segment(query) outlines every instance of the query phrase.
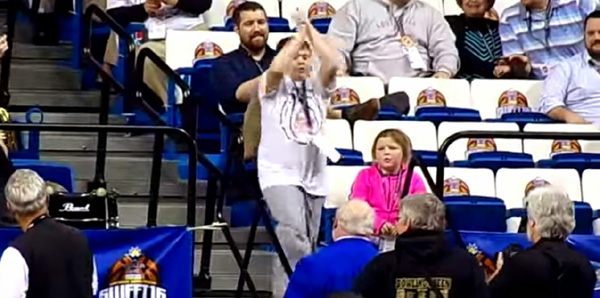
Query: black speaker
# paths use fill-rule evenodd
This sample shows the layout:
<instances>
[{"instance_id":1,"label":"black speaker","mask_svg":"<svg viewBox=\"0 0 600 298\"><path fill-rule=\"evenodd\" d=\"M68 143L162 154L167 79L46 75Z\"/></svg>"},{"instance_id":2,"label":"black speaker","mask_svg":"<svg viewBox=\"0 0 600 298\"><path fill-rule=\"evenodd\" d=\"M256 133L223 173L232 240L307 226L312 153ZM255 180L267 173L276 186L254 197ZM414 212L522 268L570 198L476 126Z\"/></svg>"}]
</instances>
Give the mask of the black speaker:
<instances>
[{"instance_id":1,"label":"black speaker","mask_svg":"<svg viewBox=\"0 0 600 298\"><path fill-rule=\"evenodd\" d=\"M49 214L56 220L65 224L81 229L105 229L118 228L118 218L117 197L117 193L107 193L106 190L101 188L90 193L58 193L50 195L49 200Z\"/></svg>"}]
</instances>

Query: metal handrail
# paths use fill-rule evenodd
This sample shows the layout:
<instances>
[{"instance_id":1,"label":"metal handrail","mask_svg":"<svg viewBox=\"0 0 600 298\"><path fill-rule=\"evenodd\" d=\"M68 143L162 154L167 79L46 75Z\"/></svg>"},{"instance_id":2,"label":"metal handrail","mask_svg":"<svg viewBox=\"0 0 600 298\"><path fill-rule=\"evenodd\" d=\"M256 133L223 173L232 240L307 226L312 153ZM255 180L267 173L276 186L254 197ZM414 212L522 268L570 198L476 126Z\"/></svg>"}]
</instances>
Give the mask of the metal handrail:
<instances>
[{"instance_id":1,"label":"metal handrail","mask_svg":"<svg viewBox=\"0 0 600 298\"><path fill-rule=\"evenodd\" d=\"M102 79L108 81L112 88L121 93L125 92L128 90L133 90L132 88L128 88L131 83L131 78L135 65L135 53L136 47L133 39L122 26L103 10L93 3L86 10L83 18L85 29L83 31L86 36L82 37L83 43L83 53L85 58L94 65L96 69L99 73ZM125 61L125 81L124 86L120 83L110 74L103 69L103 64L93 57L91 48L93 31L94 16L96 16L101 22L106 24L121 39L125 40L127 48L127 55Z\"/></svg>"},{"instance_id":2,"label":"metal handrail","mask_svg":"<svg viewBox=\"0 0 600 298\"><path fill-rule=\"evenodd\" d=\"M571 139L594 140L600 140L600 132L528 132L499 131L461 131L463 132L458 132L446 138L438 150L437 155L437 162L436 185L435 193L439 198L443 198L444 172L444 161L447 151L452 143L460 139L469 138L486 138L509 139Z\"/></svg>"},{"instance_id":3,"label":"metal handrail","mask_svg":"<svg viewBox=\"0 0 600 298\"><path fill-rule=\"evenodd\" d=\"M63 124L26 124L0 123L0 130L31 131L75 132L93 132L98 133L102 132L121 133L152 133L160 135L169 135L176 136L183 140L187 146L189 168L188 169L188 181L193 181L187 185L187 225L191 227L196 226L196 184L197 162L209 169L213 164L200 152L198 152L195 140L185 131L177 128L160 126L138 126L116 125L97 125ZM149 217L147 220L147 226L155 226L158 203L157 201L149 203ZM160 171L156 171L155 167L159 166L162 161L162 150L155 150L153 157L153 168L152 175L160 175ZM155 177L151 179L150 191L159 189L152 183L159 183L160 180Z\"/></svg>"}]
</instances>

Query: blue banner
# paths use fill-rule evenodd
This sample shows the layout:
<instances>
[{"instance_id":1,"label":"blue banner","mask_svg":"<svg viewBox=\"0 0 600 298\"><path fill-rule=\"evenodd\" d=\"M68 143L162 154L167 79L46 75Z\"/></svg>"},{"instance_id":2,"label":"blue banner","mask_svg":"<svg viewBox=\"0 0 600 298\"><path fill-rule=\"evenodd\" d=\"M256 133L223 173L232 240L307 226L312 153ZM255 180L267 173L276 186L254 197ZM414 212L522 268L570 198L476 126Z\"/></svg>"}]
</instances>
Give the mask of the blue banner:
<instances>
[{"instance_id":1,"label":"blue banner","mask_svg":"<svg viewBox=\"0 0 600 298\"><path fill-rule=\"evenodd\" d=\"M161 227L157 228L124 230L88 230L84 231L95 257L98 274L98 298L135 298L139 297L148 298L186 298L192 296L193 253L193 233L187 231L185 227ZM4 250L12 240L22 233L18 229L0 229L0 251Z\"/></svg>"},{"instance_id":2,"label":"blue banner","mask_svg":"<svg viewBox=\"0 0 600 298\"><path fill-rule=\"evenodd\" d=\"M467 246L467 250L472 254L483 253L489 257L494 257L496 252L503 251L509 244L519 244L525 248L529 247L533 244L528 241L524 234L489 233L469 232L461 232L461 236L464 242ZM600 277L600 236L584 235L571 235L568 239L568 244L573 248L586 256L594 267L596 271L596 275ZM596 284L594 298L600 298L600 278ZM448 238L453 238L450 234Z\"/></svg>"}]
</instances>

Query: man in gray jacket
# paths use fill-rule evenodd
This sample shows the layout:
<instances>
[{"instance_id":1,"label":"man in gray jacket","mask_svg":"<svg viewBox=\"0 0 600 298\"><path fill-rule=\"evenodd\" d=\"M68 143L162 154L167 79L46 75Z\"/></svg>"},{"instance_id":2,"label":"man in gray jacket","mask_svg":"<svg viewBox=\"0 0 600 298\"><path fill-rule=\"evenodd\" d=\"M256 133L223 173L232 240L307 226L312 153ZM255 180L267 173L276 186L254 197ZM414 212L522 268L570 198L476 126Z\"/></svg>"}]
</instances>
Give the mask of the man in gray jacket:
<instances>
[{"instance_id":1,"label":"man in gray jacket","mask_svg":"<svg viewBox=\"0 0 600 298\"><path fill-rule=\"evenodd\" d=\"M442 14L430 5L419 0L351 0L335 14L329 29L329 35L340 41L339 48L346 62L348 74L375 76L379 77L387 84L392 77L423 77L450 78L455 75L459 67L459 59L458 52L455 46L455 37Z\"/></svg>"}]
</instances>

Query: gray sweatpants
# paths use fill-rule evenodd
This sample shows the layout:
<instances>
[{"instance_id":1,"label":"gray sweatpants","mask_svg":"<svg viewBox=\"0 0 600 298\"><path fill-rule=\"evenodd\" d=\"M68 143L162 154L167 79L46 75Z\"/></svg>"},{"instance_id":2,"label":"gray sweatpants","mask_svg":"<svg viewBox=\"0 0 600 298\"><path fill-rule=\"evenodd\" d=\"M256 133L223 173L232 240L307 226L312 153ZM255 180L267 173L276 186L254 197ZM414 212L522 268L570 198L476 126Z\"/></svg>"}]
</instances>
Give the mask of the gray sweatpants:
<instances>
[{"instance_id":1,"label":"gray sweatpants","mask_svg":"<svg viewBox=\"0 0 600 298\"><path fill-rule=\"evenodd\" d=\"M314 196L306 193L301 187L280 185L269 187L263 190L263 197L269 207L271 215L278 223L275 229L276 234L289 261L292 269L301 258L313 252L316 247L319 230L322 209L325 198L320 196ZM273 298L282 297L287 286L287 278L279 261L275 261L273 268Z\"/></svg>"}]
</instances>

